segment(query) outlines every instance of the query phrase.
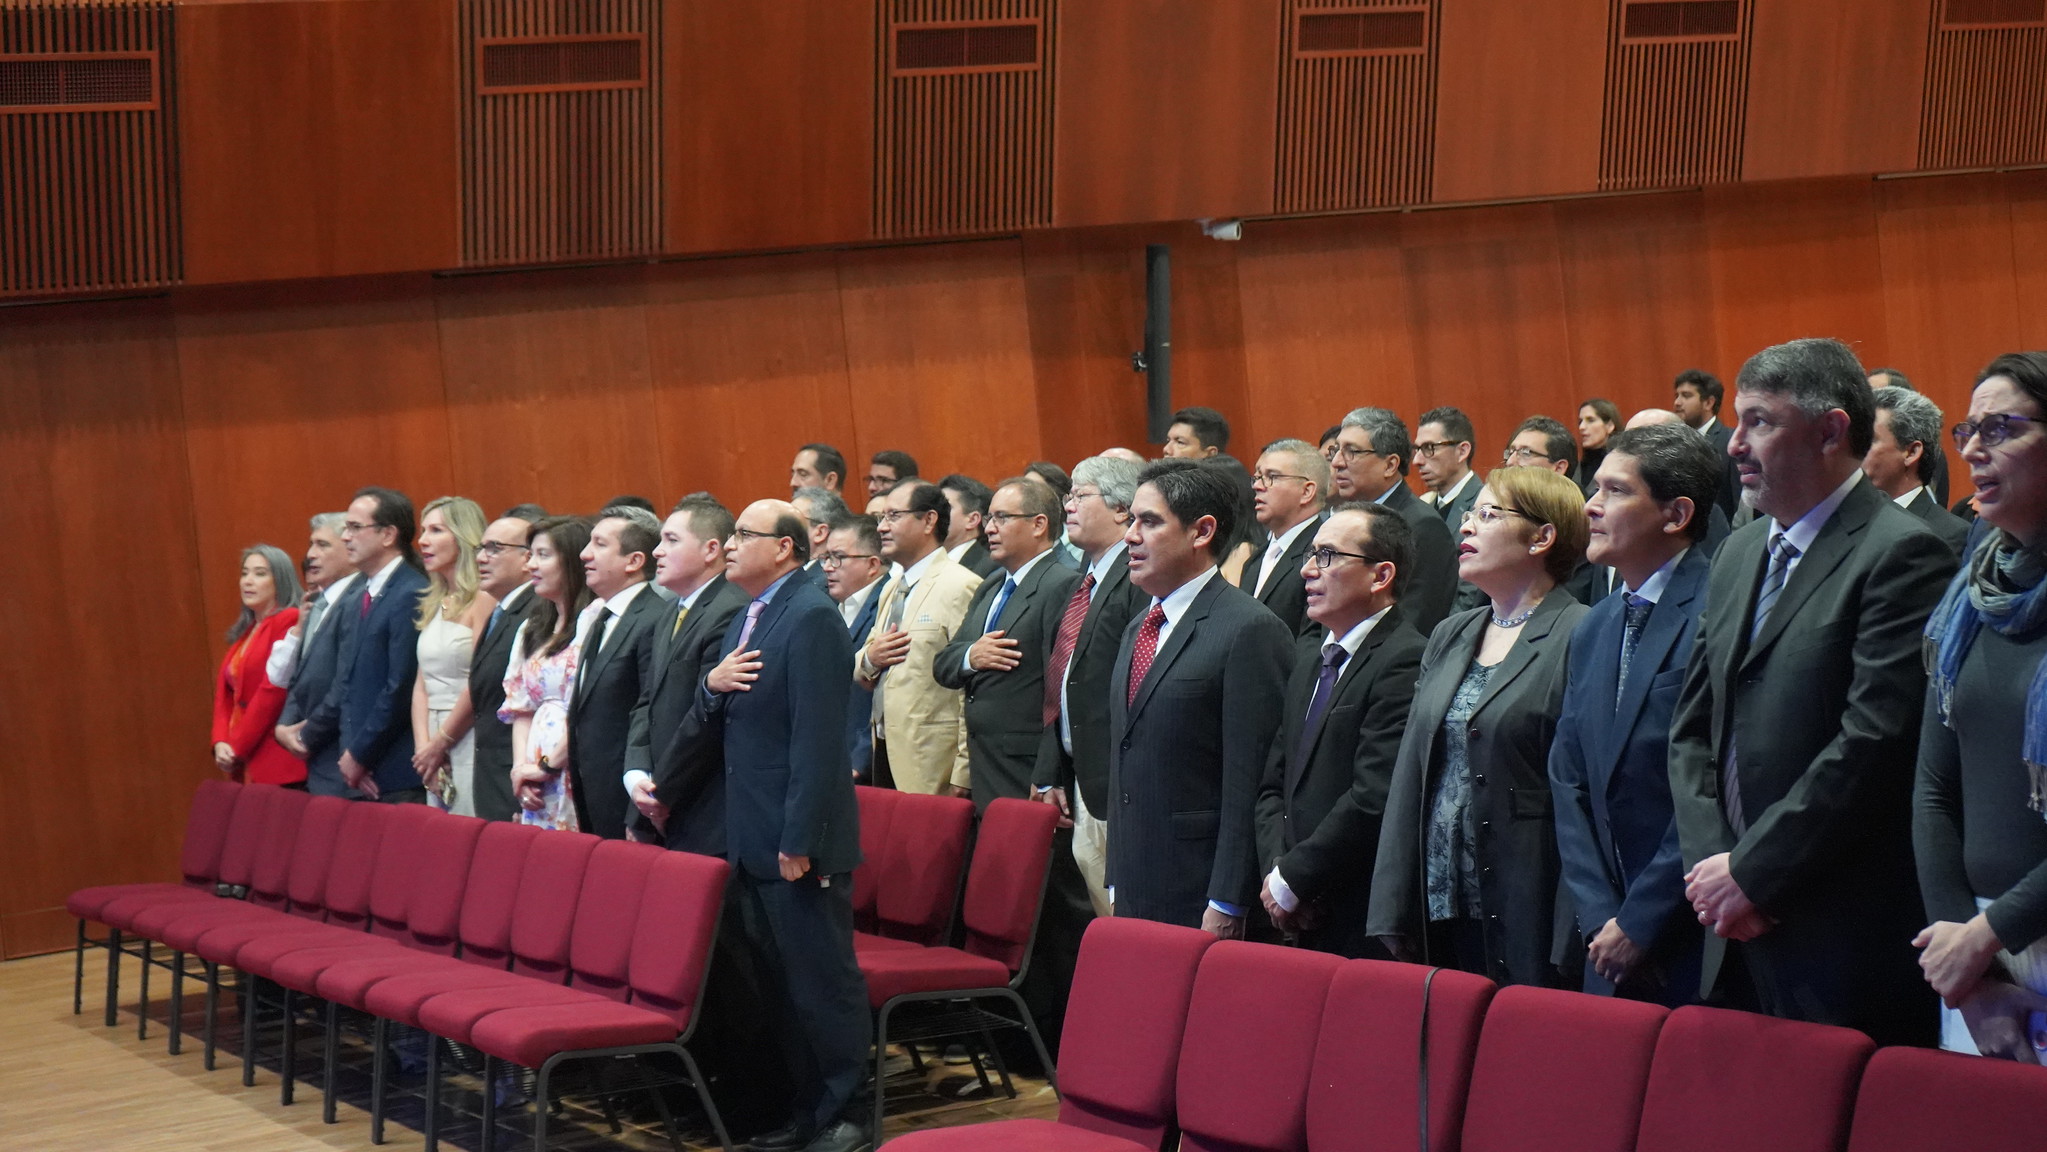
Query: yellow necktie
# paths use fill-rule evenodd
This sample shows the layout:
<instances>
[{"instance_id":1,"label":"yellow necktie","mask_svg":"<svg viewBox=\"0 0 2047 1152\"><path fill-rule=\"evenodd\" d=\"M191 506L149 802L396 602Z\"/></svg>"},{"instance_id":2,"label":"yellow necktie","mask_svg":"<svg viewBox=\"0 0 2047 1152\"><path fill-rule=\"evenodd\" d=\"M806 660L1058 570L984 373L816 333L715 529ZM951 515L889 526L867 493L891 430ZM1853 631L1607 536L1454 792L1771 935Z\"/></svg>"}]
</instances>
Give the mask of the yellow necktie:
<instances>
[{"instance_id":1,"label":"yellow necktie","mask_svg":"<svg viewBox=\"0 0 2047 1152\"><path fill-rule=\"evenodd\" d=\"M681 628L689 612L689 608L685 606L680 608L671 631L671 639L678 635Z\"/></svg>"}]
</instances>

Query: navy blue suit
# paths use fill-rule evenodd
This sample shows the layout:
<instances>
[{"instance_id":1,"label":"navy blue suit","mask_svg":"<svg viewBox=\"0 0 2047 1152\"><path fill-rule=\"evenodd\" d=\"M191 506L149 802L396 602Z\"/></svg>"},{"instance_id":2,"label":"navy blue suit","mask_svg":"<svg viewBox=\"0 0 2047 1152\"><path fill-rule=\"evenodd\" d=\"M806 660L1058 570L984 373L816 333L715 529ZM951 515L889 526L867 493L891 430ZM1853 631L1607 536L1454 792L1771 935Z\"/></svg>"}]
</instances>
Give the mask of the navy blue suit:
<instances>
[{"instance_id":1,"label":"navy blue suit","mask_svg":"<svg viewBox=\"0 0 2047 1152\"><path fill-rule=\"evenodd\" d=\"M428 585L427 577L410 563L399 563L363 615L358 594L331 609L358 617L328 702L338 723L340 747L370 773L380 792L394 793L423 787L411 761L415 750L411 725L411 702L417 670L418 629L415 620L420 597Z\"/></svg>"},{"instance_id":2,"label":"navy blue suit","mask_svg":"<svg viewBox=\"0 0 2047 1152\"><path fill-rule=\"evenodd\" d=\"M846 724L847 747L852 771L867 783L872 763L872 689L861 685L856 678L850 683ZM886 575L873 584L849 629L850 639L855 653L867 643L877 619L878 609L887 580Z\"/></svg>"},{"instance_id":3,"label":"navy blue suit","mask_svg":"<svg viewBox=\"0 0 2047 1152\"><path fill-rule=\"evenodd\" d=\"M872 1030L865 985L853 953L851 874L860 861L858 811L843 733L853 657L850 636L834 602L798 571L776 587L747 641L763 665L749 690L715 695L704 688L700 705L725 744L727 851L739 878L734 890L749 903L755 946L784 1010L776 1028L796 1087L796 1120L808 1127L822 1128L845 1113L864 1080ZM812 871L795 882L781 880L778 854L809 857ZM737 649L748 615L743 608L726 629L722 651Z\"/></svg>"},{"instance_id":4,"label":"navy blue suit","mask_svg":"<svg viewBox=\"0 0 2047 1152\"><path fill-rule=\"evenodd\" d=\"M1677 1006L1697 1000L1702 937L1683 892L1684 867L1674 820L1668 768L1668 732L1706 600L1709 553L1695 544L1678 562L1641 630L1623 693L1616 697L1625 624L1625 596L1603 597L1584 617L1572 639L1563 707L1549 759L1563 877L1573 901L1578 931L1588 944L1610 918L1648 954L1619 990L1619 995ZM1584 991L1614 995L1615 988L1586 963Z\"/></svg>"}]
</instances>

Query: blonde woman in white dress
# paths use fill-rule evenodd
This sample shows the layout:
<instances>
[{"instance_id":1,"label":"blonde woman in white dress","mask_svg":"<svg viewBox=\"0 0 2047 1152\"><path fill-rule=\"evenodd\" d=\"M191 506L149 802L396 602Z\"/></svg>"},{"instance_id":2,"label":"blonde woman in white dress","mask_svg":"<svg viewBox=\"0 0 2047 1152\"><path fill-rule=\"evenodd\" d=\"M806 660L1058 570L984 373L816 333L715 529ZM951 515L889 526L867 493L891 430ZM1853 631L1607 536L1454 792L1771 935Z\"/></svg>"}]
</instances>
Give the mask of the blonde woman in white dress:
<instances>
[{"instance_id":1,"label":"blonde woman in white dress","mask_svg":"<svg viewBox=\"0 0 2047 1152\"><path fill-rule=\"evenodd\" d=\"M414 766L426 788L430 806L466 815L474 815L472 709L467 686L475 638L483 632L496 601L480 589L476 556L487 522L479 505L462 497L442 497L426 505L420 520L418 548L430 582L418 608L418 668L412 700L412 723L415 746Z\"/></svg>"}]
</instances>

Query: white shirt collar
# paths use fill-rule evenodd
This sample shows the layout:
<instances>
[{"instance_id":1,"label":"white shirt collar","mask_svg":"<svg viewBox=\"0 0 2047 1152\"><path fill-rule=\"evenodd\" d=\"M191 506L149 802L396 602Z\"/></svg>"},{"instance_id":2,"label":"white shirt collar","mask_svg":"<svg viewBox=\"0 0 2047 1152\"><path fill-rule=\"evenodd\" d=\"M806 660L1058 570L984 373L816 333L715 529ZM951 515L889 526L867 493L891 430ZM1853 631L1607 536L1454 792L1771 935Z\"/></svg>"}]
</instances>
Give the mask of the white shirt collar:
<instances>
[{"instance_id":1,"label":"white shirt collar","mask_svg":"<svg viewBox=\"0 0 2047 1152\"><path fill-rule=\"evenodd\" d=\"M533 586L530 581L522 581L509 590L503 599L499 601L498 607L508 612L515 610L515 605L522 601L523 597L531 595Z\"/></svg>"},{"instance_id":2,"label":"white shirt collar","mask_svg":"<svg viewBox=\"0 0 2047 1152\"><path fill-rule=\"evenodd\" d=\"M1219 575L1219 569L1211 565L1163 598L1154 598L1153 605L1164 609L1166 627L1176 623L1190 606L1192 601L1208 583Z\"/></svg>"},{"instance_id":3,"label":"white shirt collar","mask_svg":"<svg viewBox=\"0 0 2047 1152\"><path fill-rule=\"evenodd\" d=\"M1052 555L1056 544L1051 548L1045 549L1023 563L1009 578L1020 585L1032 568Z\"/></svg>"},{"instance_id":4,"label":"white shirt collar","mask_svg":"<svg viewBox=\"0 0 2047 1152\"><path fill-rule=\"evenodd\" d=\"M850 625L858 616L868 598L885 582L885 578L879 577L851 594L838 606L845 621Z\"/></svg>"},{"instance_id":5,"label":"white shirt collar","mask_svg":"<svg viewBox=\"0 0 2047 1152\"><path fill-rule=\"evenodd\" d=\"M395 556L380 570L369 578L364 588L373 599L379 595L395 571L404 561L404 556L400 554Z\"/></svg>"},{"instance_id":6,"label":"white shirt collar","mask_svg":"<svg viewBox=\"0 0 2047 1152\"><path fill-rule=\"evenodd\" d=\"M1476 475L1475 471L1467 468L1466 472L1455 485L1441 493L1438 497L1436 503L1439 508L1446 507L1457 499L1468 484L1472 482Z\"/></svg>"},{"instance_id":7,"label":"white shirt collar","mask_svg":"<svg viewBox=\"0 0 2047 1152\"><path fill-rule=\"evenodd\" d=\"M946 553L945 549L934 549L917 562L906 568L898 567L896 575L902 581L906 590L914 586L929 569L941 553Z\"/></svg>"},{"instance_id":8,"label":"white shirt collar","mask_svg":"<svg viewBox=\"0 0 2047 1152\"><path fill-rule=\"evenodd\" d=\"M1315 523L1319 517L1319 513L1314 513L1278 535L1273 537L1266 550L1267 557L1276 557L1284 553L1300 534Z\"/></svg>"},{"instance_id":9,"label":"white shirt collar","mask_svg":"<svg viewBox=\"0 0 2047 1152\"><path fill-rule=\"evenodd\" d=\"M644 580L635 580L622 590L603 602L604 606L609 609L614 617L621 616L640 593L647 589L649 583Z\"/></svg>"},{"instance_id":10,"label":"white shirt collar","mask_svg":"<svg viewBox=\"0 0 2047 1152\"><path fill-rule=\"evenodd\" d=\"M1646 579L1641 589L1627 589L1633 594L1653 604L1658 603L1676 569L1690 549L1687 547L1660 567Z\"/></svg>"},{"instance_id":11,"label":"white shirt collar","mask_svg":"<svg viewBox=\"0 0 2047 1152\"><path fill-rule=\"evenodd\" d=\"M1376 625L1384 618L1391 609L1390 605L1354 626L1342 636L1338 638L1331 630L1325 633L1324 647L1333 642L1341 645L1347 652L1347 658L1355 656Z\"/></svg>"},{"instance_id":12,"label":"white shirt collar","mask_svg":"<svg viewBox=\"0 0 2047 1152\"><path fill-rule=\"evenodd\" d=\"M1925 491L1925 486L1916 486L1905 493L1894 498L1894 503L1901 508L1906 508L1917 499L1920 493Z\"/></svg>"},{"instance_id":13,"label":"white shirt collar","mask_svg":"<svg viewBox=\"0 0 2047 1152\"><path fill-rule=\"evenodd\" d=\"M1773 521L1768 543L1773 550L1779 537L1788 537L1801 556L1810 550L1815 539L1849 493L1863 478L1864 472L1858 467L1832 494L1811 509L1794 524L1785 526Z\"/></svg>"},{"instance_id":14,"label":"white shirt collar","mask_svg":"<svg viewBox=\"0 0 2047 1152\"><path fill-rule=\"evenodd\" d=\"M1109 569L1114 563L1127 549L1127 540L1119 539L1109 548L1104 550L1086 570L1086 575L1093 575L1097 589L1106 581Z\"/></svg>"},{"instance_id":15,"label":"white shirt collar","mask_svg":"<svg viewBox=\"0 0 2047 1152\"><path fill-rule=\"evenodd\" d=\"M355 578L356 574L351 574L336 580L329 584L321 593L326 606L331 607L339 601L345 590Z\"/></svg>"},{"instance_id":16,"label":"white shirt collar","mask_svg":"<svg viewBox=\"0 0 2047 1152\"><path fill-rule=\"evenodd\" d=\"M712 576L686 595L678 597L676 603L678 610L691 609L717 577Z\"/></svg>"},{"instance_id":17,"label":"white shirt collar","mask_svg":"<svg viewBox=\"0 0 2047 1152\"><path fill-rule=\"evenodd\" d=\"M970 539L962 544L945 549L949 556L956 562L962 561L965 554L973 545L977 541Z\"/></svg>"}]
</instances>

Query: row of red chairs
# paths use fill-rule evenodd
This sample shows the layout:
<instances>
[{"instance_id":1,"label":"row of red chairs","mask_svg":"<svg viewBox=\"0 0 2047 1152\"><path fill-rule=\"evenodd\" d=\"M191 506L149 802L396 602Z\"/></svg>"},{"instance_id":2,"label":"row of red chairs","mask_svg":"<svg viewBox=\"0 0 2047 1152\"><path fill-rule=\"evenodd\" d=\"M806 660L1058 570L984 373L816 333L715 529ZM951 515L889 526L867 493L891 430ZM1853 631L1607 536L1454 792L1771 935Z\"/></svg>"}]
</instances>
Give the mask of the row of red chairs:
<instances>
[{"instance_id":1,"label":"row of red chairs","mask_svg":"<svg viewBox=\"0 0 2047 1152\"><path fill-rule=\"evenodd\" d=\"M914 1133L894 1142L905 1152L1157 1152L1174 1144L1186 1152L1714 1152L1751 1147L1778 1152L1910 1152L2041 1147L2047 1119L2047 1072L2014 1064L1908 1048L1877 1049L1861 1032L1702 1007L1677 1009L1559 991L1494 985L1465 973L1214 939L1201 931L1129 920L1097 920L1086 933L1064 1027L1061 1108L1056 1121L1025 1119Z\"/></svg>"},{"instance_id":2,"label":"row of red chairs","mask_svg":"<svg viewBox=\"0 0 2047 1152\"><path fill-rule=\"evenodd\" d=\"M110 886L73 893L68 908L79 920L73 1011L81 1007L84 951L95 943L108 950L108 1023L113 1023L121 960L128 954L143 959L143 1020L154 942L172 950L171 1050L178 1050L188 955L199 959L207 986L207 1067L211 1068L221 967L242 972L244 1084L254 1084L261 980L282 990L281 1102L292 1102L298 997L326 1001L325 1119L334 1122L340 1007L373 1017L372 1139L382 1142L387 1029L395 1021L473 1048L484 1055L484 1143L495 1141L495 1082L504 1062L537 1071L534 1147L546 1148L552 1075L565 1062L633 1059L662 1052L678 1056L721 1143L730 1142L689 1049L729 870L725 861L643 845L442 814L420 807L355 803L278 788L209 781L195 798L181 865L185 883ZM436 1146L440 1111L439 1042L427 1045L426 1142ZM104 941L89 938L87 921L107 926ZM123 937L144 941L131 953Z\"/></svg>"}]
</instances>

